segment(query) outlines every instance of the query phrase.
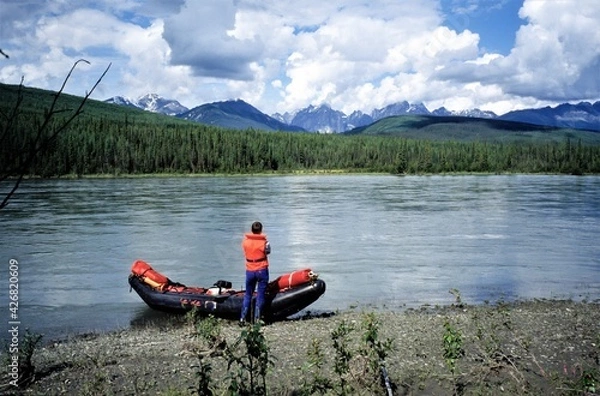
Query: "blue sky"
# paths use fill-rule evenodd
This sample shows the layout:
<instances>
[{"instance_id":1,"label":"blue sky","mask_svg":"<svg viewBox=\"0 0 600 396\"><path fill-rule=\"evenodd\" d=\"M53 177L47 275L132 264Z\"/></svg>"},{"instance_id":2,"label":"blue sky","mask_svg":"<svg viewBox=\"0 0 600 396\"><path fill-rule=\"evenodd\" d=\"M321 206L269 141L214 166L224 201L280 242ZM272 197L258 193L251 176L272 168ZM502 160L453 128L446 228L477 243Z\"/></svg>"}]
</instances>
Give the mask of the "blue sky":
<instances>
[{"instance_id":1,"label":"blue sky","mask_svg":"<svg viewBox=\"0 0 600 396\"><path fill-rule=\"evenodd\" d=\"M462 0L460 1L442 1L441 5L445 19L443 24L455 30L462 30L467 29L478 34L480 38L479 46L483 51L496 52L507 56L515 44L516 32L525 21L519 18L518 13L523 4L523 0L480 0L469 2Z\"/></svg>"},{"instance_id":2,"label":"blue sky","mask_svg":"<svg viewBox=\"0 0 600 396\"><path fill-rule=\"evenodd\" d=\"M355 110L370 111L398 101L422 102L431 110L444 106L451 110L478 108L500 114L522 108L600 100L600 2L594 0L379 0L368 2L361 0L304 0L296 2L273 0L0 0L0 48L11 57L0 61L0 83L18 84L22 79L27 86L58 90L74 61L85 58L90 64L79 64L65 91L82 97L109 64L113 65L92 98L103 100L117 95L135 98L152 92L176 100L189 107L220 100L243 99L268 114L290 112L312 105L327 104L348 114Z\"/></svg>"}]
</instances>

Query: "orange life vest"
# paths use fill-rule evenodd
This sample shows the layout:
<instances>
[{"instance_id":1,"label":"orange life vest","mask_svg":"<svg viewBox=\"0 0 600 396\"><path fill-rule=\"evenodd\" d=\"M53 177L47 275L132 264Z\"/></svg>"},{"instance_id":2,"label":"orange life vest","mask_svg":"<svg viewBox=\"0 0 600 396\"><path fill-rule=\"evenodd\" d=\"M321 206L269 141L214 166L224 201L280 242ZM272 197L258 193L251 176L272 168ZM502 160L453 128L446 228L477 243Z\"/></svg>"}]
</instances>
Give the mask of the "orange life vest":
<instances>
[{"instance_id":1,"label":"orange life vest","mask_svg":"<svg viewBox=\"0 0 600 396\"><path fill-rule=\"evenodd\" d=\"M246 260L246 269L249 271L255 271L266 268L269 266L267 255L265 251L265 246L267 242L267 238L265 234L260 234L246 233L242 242L242 248L243 248Z\"/></svg>"}]
</instances>

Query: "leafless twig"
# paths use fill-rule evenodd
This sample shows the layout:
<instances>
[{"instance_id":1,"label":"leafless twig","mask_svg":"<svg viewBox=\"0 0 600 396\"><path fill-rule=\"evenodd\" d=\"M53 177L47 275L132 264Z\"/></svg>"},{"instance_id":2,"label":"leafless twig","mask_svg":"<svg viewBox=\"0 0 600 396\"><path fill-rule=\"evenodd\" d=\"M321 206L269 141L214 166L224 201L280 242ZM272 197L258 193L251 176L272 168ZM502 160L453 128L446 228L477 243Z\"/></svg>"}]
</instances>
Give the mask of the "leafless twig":
<instances>
[{"instance_id":1,"label":"leafless twig","mask_svg":"<svg viewBox=\"0 0 600 396\"><path fill-rule=\"evenodd\" d=\"M57 110L57 104L60 97L63 93L65 87L75 69L81 62L89 64L86 59L80 59L74 63L62 84L59 91L54 94L54 98L49 108L45 111L44 118L41 124L37 129L35 138L29 143L24 144L21 150L17 155L20 159L15 169L5 169L0 177L0 183L16 175L16 178L12 187L2 200L0 204L0 209L5 207L10 199L15 193L37 155L48 147L58 136L63 131L82 113L86 102L105 76L112 65L110 63L91 89L83 98L76 109L72 112L70 116L59 125L46 137L46 132L50 127L55 116L65 110ZM23 97L23 78L20 84L16 102L12 111L8 114L5 126L0 141L3 141L14 129L14 124L18 116L22 105Z\"/></svg>"}]
</instances>

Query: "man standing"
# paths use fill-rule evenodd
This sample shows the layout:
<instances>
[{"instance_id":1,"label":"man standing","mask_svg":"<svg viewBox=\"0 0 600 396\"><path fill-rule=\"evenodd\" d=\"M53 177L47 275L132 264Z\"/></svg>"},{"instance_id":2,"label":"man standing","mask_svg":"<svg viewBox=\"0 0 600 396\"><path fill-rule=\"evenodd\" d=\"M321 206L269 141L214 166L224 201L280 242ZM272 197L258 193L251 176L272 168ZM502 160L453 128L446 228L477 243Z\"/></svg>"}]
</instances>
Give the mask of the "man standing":
<instances>
[{"instance_id":1,"label":"man standing","mask_svg":"<svg viewBox=\"0 0 600 396\"><path fill-rule=\"evenodd\" d=\"M269 264L267 256L271 251L270 245L265 234L262 233L263 225L259 222L254 222L251 227L251 232L244 234L244 238L242 244L246 262L246 287L242 311L240 321L245 322L251 304L252 296L257 285L257 295L254 314L254 321L258 321L265 302L265 294L269 280Z\"/></svg>"}]
</instances>

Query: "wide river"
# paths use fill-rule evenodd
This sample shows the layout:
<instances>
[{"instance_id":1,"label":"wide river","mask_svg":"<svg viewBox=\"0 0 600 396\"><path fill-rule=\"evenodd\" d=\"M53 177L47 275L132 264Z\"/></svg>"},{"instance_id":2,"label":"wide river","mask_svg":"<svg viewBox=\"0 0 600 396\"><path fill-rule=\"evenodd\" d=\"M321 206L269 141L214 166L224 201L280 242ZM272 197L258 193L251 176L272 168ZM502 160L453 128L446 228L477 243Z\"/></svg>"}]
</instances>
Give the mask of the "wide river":
<instances>
[{"instance_id":1,"label":"wide river","mask_svg":"<svg viewBox=\"0 0 600 396\"><path fill-rule=\"evenodd\" d=\"M2 338L7 339L13 312L9 308L10 285L18 282L18 317L20 328L44 334L46 340L75 333L122 328L163 317L149 309L134 292L130 292L127 280L133 260L143 259L171 279L192 286L209 286L219 279L229 280L238 288L244 281L244 261L240 246L242 235L256 219L262 221L272 246L271 276L311 266L327 284L326 294L308 309L316 312L351 308L396 309L455 302L449 289L457 289L466 303L475 304L505 300L544 298L592 300L600 299L600 177L548 176L527 175L463 176L316 175L312 176L280 176L56 180L25 181L8 207L0 211L0 260ZM18 267L18 277L9 278L10 263Z\"/></svg>"}]
</instances>

